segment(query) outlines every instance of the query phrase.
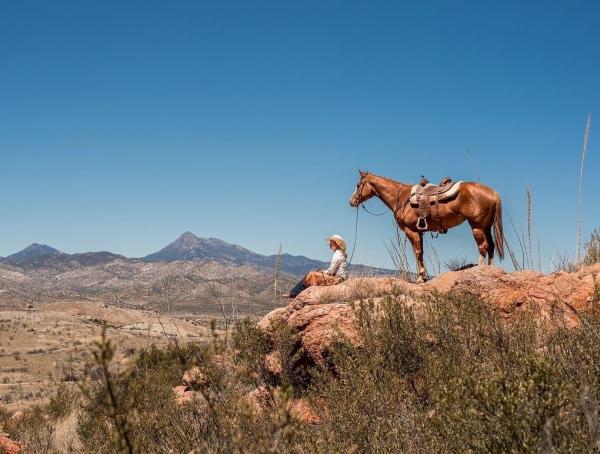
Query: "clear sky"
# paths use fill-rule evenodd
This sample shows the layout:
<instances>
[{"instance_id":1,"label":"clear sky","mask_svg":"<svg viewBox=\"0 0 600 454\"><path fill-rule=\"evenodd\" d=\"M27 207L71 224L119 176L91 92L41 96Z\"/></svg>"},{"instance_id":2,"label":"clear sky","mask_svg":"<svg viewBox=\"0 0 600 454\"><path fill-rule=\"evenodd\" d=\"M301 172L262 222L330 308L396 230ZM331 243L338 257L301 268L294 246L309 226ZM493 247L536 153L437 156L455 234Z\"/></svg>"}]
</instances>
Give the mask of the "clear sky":
<instances>
[{"instance_id":1,"label":"clear sky","mask_svg":"<svg viewBox=\"0 0 600 454\"><path fill-rule=\"evenodd\" d=\"M498 190L515 222L525 223L526 187L532 188L534 235L541 239L542 259L547 265L553 252L575 251L579 158L587 112L600 123L600 4L596 2L439 2L265 1L249 2L0 1L0 255L6 256L33 242L44 242L67 252L106 250L137 257L155 251L186 230L234 242L261 253L275 253L281 241L286 252L324 259L330 257L323 237L338 232L352 244L355 212L347 205L361 168L403 181L416 181L422 173L435 181L446 175L465 180L480 179ZM382 241L393 236L391 215L376 218L362 213L355 261L376 265L391 265ZM585 165L585 233L600 225L600 155L593 132ZM432 243L443 258L466 255L473 261L478 255L468 227L464 225ZM379 211L384 205L372 200L368 208ZM510 238L512 229L505 214L505 228Z\"/></svg>"}]
</instances>

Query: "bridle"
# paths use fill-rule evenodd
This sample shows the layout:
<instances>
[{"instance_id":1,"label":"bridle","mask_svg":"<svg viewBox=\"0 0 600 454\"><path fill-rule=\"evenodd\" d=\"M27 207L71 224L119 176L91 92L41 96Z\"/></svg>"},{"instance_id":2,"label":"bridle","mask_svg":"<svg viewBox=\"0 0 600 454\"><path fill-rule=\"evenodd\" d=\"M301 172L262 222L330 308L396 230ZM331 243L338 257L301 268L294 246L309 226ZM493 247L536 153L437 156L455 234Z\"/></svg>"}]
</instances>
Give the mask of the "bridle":
<instances>
[{"instance_id":1,"label":"bridle","mask_svg":"<svg viewBox=\"0 0 600 454\"><path fill-rule=\"evenodd\" d=\"M381 216L387 213L387 210L380 213L373 213L366 208L363 200L356 205L356 211L355 226L354 239L352 249L352 253L348 261L348 267L351 263L356 249L357 238L358 234L359 207L360 205L363 209L363 210L370 214L374 216ZM363 177L356 190L357 197L361 195L364 185L367 183L366 178ZM378 194L375 188L373 189L378 196Z\"/></svg>"},{"instance_id":2,"label":"bridle","mask_svg":"<svg viewBox=\"0 0 600 454\"><path fill-rule=\"evenodd\" d=\"M357 209L360 205L364 211L371 215L376 216L381 216L387 213L387 210L385 210L380 213L374 213L367 209L364 203L365 199L357 204ZM391 210L394 217L399 210L403 210L410 200L410 193L408 197L400 206L396 206L395 209ZM355 192L359 197L362 192L363 187L367 183L366 179L367 174L361 180ZM375 195L381 199L380 195L375 187L372 187L373 191L374 191Z\"/></svg>"},{"instance_id":3,"label":"bridle","mask_svg":"<svg viewBox=\"0 0 600 454\"><path fill-rule=\"evenodd\" d=\"M374 213L367 209L364 204L365 200L364 200L356 204L356 211L355 228L353 245L352 249L352 253L348 261L348 265L350 265L355 252L357 240L358 227L359 211L359 206L361 206L365 212L371 215L376 216L381 216L387 213L387 209L380 213ZM403 210L410 201L410 190L409 194L405 201L394 209L392 213L395 219L397 211ZM358 198L359 197L365 184L367 183L366 178L367 174L361 180L355 192ZM376 189L377 188L372 187L372 188L376 195L381 199L379 194Z\"/></svg>"}]
</instances>

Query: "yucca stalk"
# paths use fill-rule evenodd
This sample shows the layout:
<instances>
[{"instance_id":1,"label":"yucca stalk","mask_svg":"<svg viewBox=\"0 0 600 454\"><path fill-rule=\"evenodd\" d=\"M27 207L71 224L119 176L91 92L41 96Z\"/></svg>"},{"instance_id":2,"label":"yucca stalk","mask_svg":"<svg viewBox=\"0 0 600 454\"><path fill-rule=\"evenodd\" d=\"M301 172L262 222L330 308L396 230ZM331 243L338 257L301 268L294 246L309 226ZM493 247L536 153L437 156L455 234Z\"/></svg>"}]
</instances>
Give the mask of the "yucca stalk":
<instances>
[{"instance_id":1,"label":"yucca stalk","mask_svg":"<svg viewBox=\"0 0 600 454\"><path fill-rule=\"evenodd\" d=\"M578 224L577 231L576 254L576 263L579 265L581 261L581 245L583 229L583 185L584 163L588 148L591 129L591 114L588 114L587 117L581 154L580 165L579 180L578 203Z\"/></svg>"},{"instance_id":2,"label":"yucca stalk","mask_svg":"<svg viewBox=\"0 0 600 454\"><path fill-rule=\"evenodd\" d=\"M532 269L534 268L532 248L532 234L531 236L532 230L532 196L530 187L527 187L526 191L527 195L527 228L528 240L529 268Z\"/></svg>"},{"instance_id":3,"label":"yucca stalk","mask_svg":"<svg viewBox=\"0 0 600 454\"><path fill-rule=\"evenodd\" d=\"M280 243L276 259L275 265L274 286L274 290L275 298L277 298L278 289L278 285L280 276L280 269L282 250L282 246Z\"/></svg>"}]
</instances>

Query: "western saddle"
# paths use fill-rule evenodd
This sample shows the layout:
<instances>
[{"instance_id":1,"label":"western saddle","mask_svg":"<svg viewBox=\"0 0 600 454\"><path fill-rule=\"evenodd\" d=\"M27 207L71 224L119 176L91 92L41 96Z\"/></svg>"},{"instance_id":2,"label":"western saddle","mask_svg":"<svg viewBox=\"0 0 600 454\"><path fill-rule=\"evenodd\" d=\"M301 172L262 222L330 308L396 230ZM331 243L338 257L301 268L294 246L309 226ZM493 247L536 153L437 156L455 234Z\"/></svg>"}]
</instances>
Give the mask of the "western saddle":
<instances>
[{"instance_id":1,"label":"western saddle","mask_svg":"<svg viewBox=\"0 0 600 454\"><path fill-rule=\"evenodd\" d=\"M458 194L462 181L452 182L450 177L444 177L438 185L431 184L423 175L419 184L412 186L410 200L411 206L417 208L418 217L417 224L417 229L422 230L429 230L427 217L431 217L436 225L430 230L434 230L440 233L447 233L447 229L442 226L439 214L439 202L446 201L454 198Z\"/></svg>"}]
</instances>

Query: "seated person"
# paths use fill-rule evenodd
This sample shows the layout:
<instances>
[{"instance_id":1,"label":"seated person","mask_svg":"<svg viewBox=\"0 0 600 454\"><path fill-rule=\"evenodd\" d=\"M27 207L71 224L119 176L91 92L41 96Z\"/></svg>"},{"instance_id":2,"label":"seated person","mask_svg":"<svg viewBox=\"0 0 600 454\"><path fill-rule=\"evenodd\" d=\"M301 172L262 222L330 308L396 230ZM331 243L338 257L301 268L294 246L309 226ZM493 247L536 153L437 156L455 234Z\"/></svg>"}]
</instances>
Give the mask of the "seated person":
<instances>
[{"instance_id":1,"label":"seated person","mask_svg":"<svg viewBox=\"0 0 600 454\"><path fill-rule=\"evenodd\" d=\"M345 242L341 236L337 235L333 235L326 239L329 243L329 247L334 252L330 266L327 270L319 270L310 272L294 287L286 297L294 298L307 287L314 286L323 286L339 284L348 278L348 268Z\"/></svg>"}]
</instances>

